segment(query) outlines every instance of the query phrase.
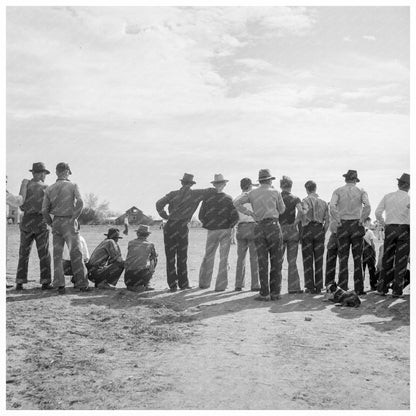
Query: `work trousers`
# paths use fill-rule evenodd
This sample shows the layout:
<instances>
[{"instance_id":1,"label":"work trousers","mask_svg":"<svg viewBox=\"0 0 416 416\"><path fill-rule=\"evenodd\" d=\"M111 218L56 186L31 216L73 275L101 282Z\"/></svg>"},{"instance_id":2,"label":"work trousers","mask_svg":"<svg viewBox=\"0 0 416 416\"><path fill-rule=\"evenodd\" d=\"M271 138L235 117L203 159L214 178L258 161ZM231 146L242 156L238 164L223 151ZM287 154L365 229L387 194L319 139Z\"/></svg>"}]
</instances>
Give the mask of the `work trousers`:
<instances>
[{"instance_id":1,"label":"work trousers","mask_svg":"<svg viewBox=\"0 0 416 416\"><path fill-rule=\"evenodd\" d=\"M236 269L235 288L243 288L245 284L245 265L247 250L249 251L251 274L251 289L255 290L260 288L259 279L258 264L257 255L254 237L255 222L247 222L238 224L236 236L237 242L237 262Z\"/></svg>"},{"instance_id":2,"label":"work trousers","mask_svg":"<svg viewBox=\"0 0 416 416\"><path fill-rule=\"evenodd\" d=\"M348 263L350 248L351 245L354 264L354 289L357 293L361 293L363 290L363 279L362 260L363 238L365 234L365 228L359 222L359 220L341 220L341 225L337 228L337 233L339 245L339 260L340 264L339 269L339 281L338 285L344 290L348 290L348 281L349 277L348 268Z\"/></svg>"},{"instance_id":3,"label":"work trousers","mask_svg":"<svg viewBox=\"0 0 416 416\"><path fill-rule=\"evenodd\" d=\"M385 292L387 292L387 288L392 281L393 283L392 288L394 293L400 295L403 293L404 282L407 268L408 259L410 252L410 225L390 224L385 226L384 252L382 262L382 266L381 279L378 284L378 290Z\"/></svg>"},{"instance_id":4,"label":"work trousers","mask_svg":"<svg viewBox=\"0 0 416 416\"><path fill-rule=\"evenodd\" d=\"M362 259L363 275L363 280L365 280L365 274L366 268L368 268L369 274L369 280L371 289L375 290L377 285L376 270L376 255L375 251L371 245L364 240L363 243L363 255Z\"/></svg>"},{"instance_id":5,"label":"work trousers","mask_svg":"<svg viewBox=\"0 0 416 416\"><path fill-rule=\"evenodd\" d=\"M260 294L263 296L280 294L281 290L282 274L282 248L283 242L280 224L276 218L272 218L263 220L256 224L255 231L255 241L258 259L260 284L261 286ZM270 279L268 273L269 261L270 259Z\"/></svg>"},{"instance_id":6,"label":"work trousers","mask_svg":"<svg viewBox=\"0 0 416 416\"><path fill-rule=\"evenodd\" d=\"M28 267L31 249L34 241L36 242L37 251L40 263L40 284L51 284L51 258L49 250L49 231L45 223L42 222L42 216L35 216L38 218L33 218L36 223L32 223L30 227L25 227L21 225L20 232L20 241L18 266L16 276L16 284L22 284L27 283Z\"/></svg>"},{"instance_id":7,"label":"work trousers","mask_svg":"<svg viewBox=\"0 0 416 416\"><path fill-rule=\"evenodd\" d=\"M282 263L284 258L286 249L287 249L288 275L288 291L293 292L301 290L300 281L297 265L297 260L299 240L299 232L296 224L285 224L281 226L283 242L282 249Z\"/></svg>"},{"instance_id":8,"label":"work trousers","mask_svg":"<svg viewBox=\"0 0 416 416\"><path fill-rule=\"evenodd\" d=\"M124 281L127 288L137 288L140 286L147 286L153 274L148 267L144 269L140 270L126 270L124 276Z\"/></svg>"},{"instance_id":9,"label":"work trousers","mask_svg":"<svg viewBox=\"0 0 416 416\"><path fill-rule=\"evenodd\" d=\"M104 281L112 285L116 285L124 269L124 265L123 262L116 262L100 267L93 267L95 266L90 267L88 275L88 279L96 284L95 286Z\"/></svg>"},{"instance_id":10,"label":"work trousers","mask_svg":"<svg viewBox=\"0 0 416 416\"><path fill-rule=\"evenodd\" d=\"M205 254L199 272L199 288L209 288L211 283L213 272L215 256L218 246L220 255L219 265L215 288L216 291L222 291L226 289L228 284L228 259L231 243L231 236L232 228L227 229L213 230L208 230L207 235Z\"/></svg>"},{"instance_id":11,"label":"work trousers","mask_svg":"<svg viewBox=\"0 0 416 416\"><path fill-rule=\"evenodd\" d=\"M302 244L302 252L304 271L304 278L305 288L314 291L315 289L320 290L323 288L323 261L325 245L325 231L322 223L315 222L311 222L303 227Z\"/></svg>"},{"instance_id":12,"label":"work trousers","mask_svg":"<svg viewBox=\"0 0 416 416\"><path fill-rule=\"evenodd\" d=\"M63 268L63 262L62 258L64 245L66 243L69 249L72 269L74 277L74 287L79 288L83 288L88 287L88 280L85 275L80 241L78 232L75 228L73 220L68 217L61 217L55 216L52 223L53 245L54 273L53 283L54 287L60 287L65 286L65 280Z\"/></svg>"},{"instance_id":13,"label":"work trousers","mask_svg":"<svg viewBox=\"0 0 416 416\"><path fill-rule=\"evenodd\" d=\"M338 241L336 233L331 233L327 245L326 261L325 280L325 286L335 281L336 269L336 264L338 256Z\"/></svg>"},{"instance_id":14,"label":"work trousers","mask_svg":"<svg viewBox=\"0 0 416 416\"><path fill-rule=\"evenodd\" d=\"M189 286L187 267L188 237L189 231L188 226L188 222L185 220L172 221L168 220L163 229L166 260L167 280L168 286L171 288L177 288L178 284L180 288L183 288Z\"/></svg>"}]
</instances>

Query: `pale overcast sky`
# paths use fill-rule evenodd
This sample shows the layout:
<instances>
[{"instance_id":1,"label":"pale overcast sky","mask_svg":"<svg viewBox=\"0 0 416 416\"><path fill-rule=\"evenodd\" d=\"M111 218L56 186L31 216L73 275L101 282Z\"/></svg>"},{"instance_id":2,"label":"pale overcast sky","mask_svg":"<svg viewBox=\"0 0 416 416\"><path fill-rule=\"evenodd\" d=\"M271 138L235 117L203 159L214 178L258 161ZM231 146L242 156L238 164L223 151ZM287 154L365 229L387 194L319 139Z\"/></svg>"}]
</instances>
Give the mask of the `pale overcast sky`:
<instances>
[{"instance_id":1,"label":"pale overcast sky","mask_svg":"<svg viewBox=\"0 0 416 416\"><path fill-rule=\"evenodd\" d=\"M396 178L410 170L409 99L409 7L366 7L37 7L7 7L7 60L7 159L8 189L15 194L33 162L44 161L51 172L46 183L55 181L54 168L59 161L69 162L73 172L71 179L79 184L82 195L91 192L110 202L110 209L122 212L133 205L156 217L155 201L180 185L179 180L185 172L194 173L198 187L208 187L215 173L223 173L230 181L225 191L235 197L239 192L239 180L246 175L256 180L259 168L269 168L278 179L284 174L293 178L295 194L304 197L304 184L309 179L316 180L320 196L329 201L333 189L344 184L342 174L349 169L356 169L374 209L384 194L396 189Z\"/></svg>"}]
</instances>

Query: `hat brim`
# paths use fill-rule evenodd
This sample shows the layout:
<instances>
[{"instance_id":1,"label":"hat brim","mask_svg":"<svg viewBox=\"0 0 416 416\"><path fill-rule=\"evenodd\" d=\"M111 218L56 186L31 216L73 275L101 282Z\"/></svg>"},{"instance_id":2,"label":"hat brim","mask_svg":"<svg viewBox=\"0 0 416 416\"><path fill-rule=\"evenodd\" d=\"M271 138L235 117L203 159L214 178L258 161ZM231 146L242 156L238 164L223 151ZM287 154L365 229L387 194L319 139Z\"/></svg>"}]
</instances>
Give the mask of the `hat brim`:
<instances>
[{"instance_id":1,"label":"hat brim","mask_svg":"<svg viewBox=\"0 0 416 416\"><path fill-rule=\"evenodd\" d=\"M29 171L33 173L38 173L45 172L46 174L50 174L50 171L46 169L39 170L35 170L31 169Z\"/></svg>"},{"instance_id":2,"label":"hat brim","mask_svg":"<svg viewBox=\"0 0 416 416\"><path fill-rule=\"evenodd\" d=\"M352 179L356 180L357 183L360 182L359 178L357 177L352 177L346 174L341 175L347 179L354 180Z\"/></svg>"},{"instance_id":3,"label":"hat brim","mask_svg":"<svg viewBox=\"0 0 416 416\"><path fill-rule=\"evenodd\" d=\"M404 180L400 178L396 178L398 181L406 183L410 185L410 182L406 180Z\"/></svg>"},{"instance_id":4,"label":"hat brim","mask_svg":"<svg viewBox=\"0 0 416 416\"><path fill-rule=\"evenodd\" d=\"M259 181L264 180L268 180L270 179L275 180L276 178L272 176L268 176L270 177L262 177L258 179Z\"/></svg>"},{"instance_id":5,"label":"hat brim","mask_svg":"<svg viewBox=\"0 0 416 416\"><path fill-rule=\"evenodd\" d=\"M116 237L120 239L124 238L122 237L118 235L119 236L114 235L111 237ZM108 237L108 234L104 234L104 235Z\"/></svg>"},{"instance_id":6,"label":"hat brim","mask_svg":"<svg viewBox=\"0 0 416 416\"><path fill-rule=\"evenodd\" d=\"M182 179L180 179L180 182L188 184L196 184L196 183L195 181L191 181Z\"/></svg>"},{"instance_id":7,"label":"hat brim","mask_svg":"<svg viewBox=\"0 0 416 416\"><path fill-rule=\"evenodd\" d=\"M136 230L136 233L139 235L150 235L151 233L149 230L148 232Z\"/></svg>"},{"instance_id":8,"label":"hat brim","mask_svg":"<svg viewBox=\"0 0 416 416\"><path fill-rule=\"evenodd\" d=\"M228 180L222 180L220 181L212 181L209 183L213 184L226 183L230 181Z\"/></svg>"}]
</instances>

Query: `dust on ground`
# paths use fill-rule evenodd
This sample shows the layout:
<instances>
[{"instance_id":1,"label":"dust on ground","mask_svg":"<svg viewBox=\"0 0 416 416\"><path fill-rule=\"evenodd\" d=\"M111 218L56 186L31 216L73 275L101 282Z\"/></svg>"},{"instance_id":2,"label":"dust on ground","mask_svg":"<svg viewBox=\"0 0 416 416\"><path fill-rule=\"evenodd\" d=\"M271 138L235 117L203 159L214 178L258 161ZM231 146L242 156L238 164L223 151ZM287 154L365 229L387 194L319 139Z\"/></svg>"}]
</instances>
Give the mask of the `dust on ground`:
<instances>
[{"instance_id":1,"label":"dust on ground","mask_svg":"<svg viewBox=\"0 0 416 416\"><path fill-rule=\"evenodd\" d=\"M161 231L154 230L151 240L156 242L161 261L153 281L154 291L138 294L126 291L122 277L115 291L98 290L88 293L75 292L68 281L67 295L61 296L40 290L36 268L36 255L32 252L29 281L24 292L7 291L7 338L6 401L7 409L322 409L410 409L409 288L403 299L379 297L373 291L362 297L360 308L338 307L326 301L323 295L298 294L289 296L284 289L281 300L274 302L258 302L253 299L256 294L246 289L241 292L233 292L234 270L230 270L228 291L223 292L195 289L170 293L166 289ZM191 284L195 285L197 273L204 248L205 233L201 230L191 232L189 265ZM14 279L18 233L8 225L7 279L10 284ZM91 227L82 230L91 250L101 239L104 229ZM229 263L235 268L236 252L232 249ZM122 242L123 255L129 238ZM285 269L283 287L287 289Z\"/></svg>"}]
</instances>

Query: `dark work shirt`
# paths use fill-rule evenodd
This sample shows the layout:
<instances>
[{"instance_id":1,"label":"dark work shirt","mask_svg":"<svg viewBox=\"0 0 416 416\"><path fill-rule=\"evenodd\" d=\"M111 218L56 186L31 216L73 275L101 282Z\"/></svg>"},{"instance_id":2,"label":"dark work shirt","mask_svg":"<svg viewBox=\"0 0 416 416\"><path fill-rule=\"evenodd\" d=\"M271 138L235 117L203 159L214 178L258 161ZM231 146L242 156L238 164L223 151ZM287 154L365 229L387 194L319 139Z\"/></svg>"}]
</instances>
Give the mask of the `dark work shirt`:
<instances>
[{"instance_id":1,"label":"dark work shirt","mask_svg":"<svg viewBox=\"0 0 416 416\"><path fill-rule=\"evenodd\" d=\"M41 212L45 191L48 186L42 181L36 181L32 179L28 182L26 196L24 203L20 208L25 212L21 220L20 229L26 232L38 233L43 231L47 228Z\"/></svg>"},{"instance_id":2,"label":"dark work shirt","mask_svg":"<svg viewBox=\"0 0 416 416\"><path fill-rule=\"evenodd\" d=\"M239 218L238 213L233 203L232 197L222 192L220 193L216 192L204 198L199 214L199 218L203 225L203 227L209 230L228 229L233 227L237 223Z\"/></svg>"},{"instance_id":3,"label":"dark work shirt","mask_svg":"<svg viewBox=\"0 0 416 416\"><path fill-rule=\"evenodd\" d=\"M196 210L199 204L205 197L211 193L216 192L215 188L197 189L193 190L188 187L183 187L180 189L169 193L156 202L156 209L161 217L170 221L181 220L189 222ZM164 209L167 204L168 205L169 215Z\"/></svg>"},{"instance_id":4,"label":"dark work shirt","mask_svg":"<svg viewBox=\"0 0 416 416\"><path fill-rule=\"evenodd\" d=\"M281 193L286 209L284 213L279 215L279 221L281 225L290 225L294 223L296 218L296 205L301 203L301 199L291 193L286 191L282 191Z\"/></svg>"},{"instance_id":5,"label":"dark work shirt","mask_svg":"<svg viewBox=\"0 0 416 416\"><path fill-rule=\"evenodd\" d=\"M20 208L26 214L41 214L43 201L46 188L49 186L42 181L36 181L32 179L27 184L27 190L26 197L24 203Z\"/></svg>"}]
</instances>

